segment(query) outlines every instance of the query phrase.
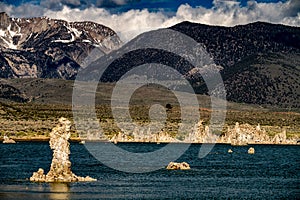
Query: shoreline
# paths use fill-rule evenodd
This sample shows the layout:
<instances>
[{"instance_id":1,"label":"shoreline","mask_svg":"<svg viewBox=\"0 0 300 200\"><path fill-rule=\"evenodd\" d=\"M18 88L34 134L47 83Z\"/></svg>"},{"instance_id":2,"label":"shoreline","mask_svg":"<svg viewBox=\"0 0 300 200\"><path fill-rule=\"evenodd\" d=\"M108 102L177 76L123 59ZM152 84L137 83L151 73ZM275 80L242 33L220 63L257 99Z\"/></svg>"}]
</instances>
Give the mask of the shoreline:
<instances>
[{"instance_id":1,"label":"shoreline","mask_svg":"<svg viewBox=\"0 0 300 200\"><path fill-rule=\"evenodd\" d=\"M186 142L171 142L173 141L167 142L153 142L149 141L145 142L139 141L119 141L116 143L142 143L147 144L145 143L154 144L167 144L171 143L176 144L206 144L211 145L218 144L234 146L241 146L260 145L286 145L295 146L300 145L300 141L299 143L279 143L281 144L266 142L248 143L244 145L233 145L230 143L219 143L221 142L213 143L206 143L190 142L192 143ZM35 137L25 138L9 137L12 139L16 142L49 142L50 138L51 137ZM90 142L94 142L113 143L112 141L106 140L81 140L80 138L76 137L72 137L68 140L73 143L79 142L77 143L79 143L82 141ZM3 138L0 138L0 142L2 143L4 141Z\"/></svg>"},{"instance_id":2,"label":"shoreline","mask_svg":"<svg viewBox=\"0 0 300 200\"><path fill-rule=\"evenodd\" d=\"M16 142L49 142L50 138L51 137L23 137L25 138L19 137L9 137L9 138L14 140ZM70 138L69 141L72 142L79 142L82 140L79 138ZM1 143L5 140L2 138L0 138L0 141Z\"/></svg>"}]
</instances>

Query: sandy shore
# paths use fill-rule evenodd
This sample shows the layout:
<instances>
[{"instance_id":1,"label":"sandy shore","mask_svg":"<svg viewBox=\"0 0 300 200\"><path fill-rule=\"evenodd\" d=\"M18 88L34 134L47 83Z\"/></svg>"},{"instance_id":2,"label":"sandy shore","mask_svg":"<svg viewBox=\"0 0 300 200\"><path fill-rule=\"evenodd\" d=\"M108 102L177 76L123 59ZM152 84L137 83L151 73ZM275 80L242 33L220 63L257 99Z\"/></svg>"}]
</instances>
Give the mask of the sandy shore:
<instances>
[{"instance_id":1,"label":"sandy shore","mask_svg":"<svg viewBox=\"0 0 300 200\"><path fill-rule=\"evenodd\" d=\"M46 137L41 136L37 137L12 137L10 138L17 142L48 142L50 139L50 137ZM284 143L278 144L267 142L259 142L255 143L249 143L245 145L232 145L233 146L238 146L257 145L295 145L300 145L300 142L296 143L297 144L291 143ZM127 141L123 142L121 141L117 143L157 143L157 142L149 142L131 141ZM72 137L68 140L71 142L78 142L82 141L81 138L77 137ZM89 142L107 142L109 141L97 140L92 140ZM158 143L162 144L172 143L172 142L160 142ZM228 143L215 143L218 144L225 144L230 145L232 144ZM0 142L2 143L3 142L3 138L0 138ZM174 143L185 143L183 142L173 142ZM201 143L191 143L194 144L203 144Z\"/></svg>"},{"instance_id":2,"label":"sandy shore","mask_svg":"<svg viewBox=\"0 0 300 200\"><path fill-rule=\"evenodd\" d=\"M9 137L12 139L17 142L46 142L50 140L50 137L38 136L40 137ZM71 140L69 141L74 142L79 142L82 140L79 138L73 138L75 137L69 139ZM4 139L2 138L0 138L0 142L3 142Z\"/></svg>"}]
</instances>

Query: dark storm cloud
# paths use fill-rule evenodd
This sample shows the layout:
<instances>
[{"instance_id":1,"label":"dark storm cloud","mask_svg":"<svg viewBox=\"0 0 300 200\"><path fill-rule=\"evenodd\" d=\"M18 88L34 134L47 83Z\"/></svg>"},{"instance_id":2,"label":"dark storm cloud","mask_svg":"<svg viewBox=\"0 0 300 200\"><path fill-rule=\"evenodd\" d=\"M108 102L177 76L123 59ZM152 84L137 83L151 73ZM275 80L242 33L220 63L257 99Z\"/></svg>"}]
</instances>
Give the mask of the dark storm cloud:
<instances>
[{"instance_id":1,"label":"dark storm cloud","mask_svg":"<svg viewBox=\"0 0 300 200\"><path fill-rule=\"evenodd\" d=\"M71 8L85 8L92 5L92 2L88 0L43 0L40 2L40 6L41 6L48 9L55 10L60 10L64 7L62 6L67 6Z\"/></svg>"},{"instance_id":2,"label":"dark storm cloud","mask_svg":"<svg viewBox=\"0 0 300 200\"><path fill-rule=\"evenodd\" d=\"M127 4L140 2L140 0L97 0L95 5L98 7L111 8L125 5Z\"/></svg>"},{"instance_id":3,"label":"dark storm cloud","mask_svg":"<svg viewBox=\"0 0 300 200\"><path fill-rule=\"evenodd\" d=\"M84 9L93 6L101 8L113 8L123 6L129 4L140 2L140 0L41 0L40 5L41 6L48 9L55 10L57 11L62 9L65 6L67 6L71 8L77 8Z\"/></svg>"}]
</instances>

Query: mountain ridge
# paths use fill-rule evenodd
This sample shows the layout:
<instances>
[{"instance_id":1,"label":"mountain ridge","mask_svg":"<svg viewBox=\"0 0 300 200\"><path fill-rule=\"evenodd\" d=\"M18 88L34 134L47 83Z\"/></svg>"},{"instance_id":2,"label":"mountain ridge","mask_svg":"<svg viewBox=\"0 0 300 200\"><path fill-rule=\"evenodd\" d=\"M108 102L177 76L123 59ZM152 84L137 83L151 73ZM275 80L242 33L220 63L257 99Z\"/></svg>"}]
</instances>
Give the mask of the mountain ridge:
<instances>
[{"instance_id":1,"label":"mountain ridge","mask_svg":"<svg viewBox=\"0 0 300 200\"><path fill-rule=\"evenodd\" d=\"M223 67L220 72L224 82L227 93L227 100L231 101L264 105L269 105L281 107L290 107L299 108L300 106L300 45L300 27L296 27L279 24L273 24L265 22L256 22L244 25L238 25L233 27L213 26L206 25L189 22L183 22L169 28L184 33L203 45L207 51L213 58L215 63ZM197 93L208 93L203 81L199 84L195 83L200 81L191 79L194 88Z\"/></svg>"},{"instance_id":2,"label":"mountain ridge","mask_svg":"<svg viewBox=\"0 0 300 200\"><path fill-rule=\"evenodd\" d=\"M63 20L51 19L45 17L25 18L11 18L3 11L0 15L0 49L1 53L0 60L0 77L5 78L53 78L74 79L81 64L91 51L97 47L104 55L114 49L119 47L122 43L116 33L111 29L105 26L92 22L87 21L81 22L68 22Z\"/></svg>"}]
</instances>

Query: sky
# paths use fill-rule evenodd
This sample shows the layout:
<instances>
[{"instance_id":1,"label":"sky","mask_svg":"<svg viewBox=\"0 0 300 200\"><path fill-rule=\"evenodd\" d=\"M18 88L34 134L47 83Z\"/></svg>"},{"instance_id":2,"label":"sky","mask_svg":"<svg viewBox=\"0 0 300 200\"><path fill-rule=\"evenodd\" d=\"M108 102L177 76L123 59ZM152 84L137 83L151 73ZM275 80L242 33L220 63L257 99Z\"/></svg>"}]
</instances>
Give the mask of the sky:
<instances>
[{"instance_id":1,"label":"sky","mask_svg":"<svg viewBox=\"0 0 300 200\"><path fill-rule=\"evenodd\" d=\"M63 19L69 21L93 21L107 26L113 29L120 37L122 41L126 42L142 32L156 29L169 27L183 21L188 21L212 25L232 26L240 24L245 24L257 21L261 21L284 24L294 26L300 26L300 0L244 0L240 1L234 0L0 0L0 11L8 13L11 17L34 17L45 16L50 18Z\"/></svg>"}]
</instances>

